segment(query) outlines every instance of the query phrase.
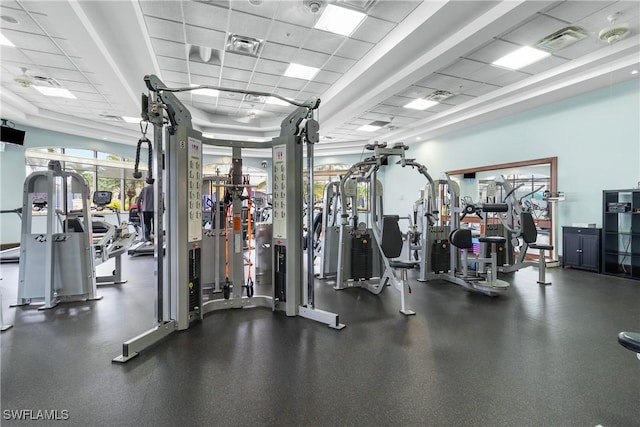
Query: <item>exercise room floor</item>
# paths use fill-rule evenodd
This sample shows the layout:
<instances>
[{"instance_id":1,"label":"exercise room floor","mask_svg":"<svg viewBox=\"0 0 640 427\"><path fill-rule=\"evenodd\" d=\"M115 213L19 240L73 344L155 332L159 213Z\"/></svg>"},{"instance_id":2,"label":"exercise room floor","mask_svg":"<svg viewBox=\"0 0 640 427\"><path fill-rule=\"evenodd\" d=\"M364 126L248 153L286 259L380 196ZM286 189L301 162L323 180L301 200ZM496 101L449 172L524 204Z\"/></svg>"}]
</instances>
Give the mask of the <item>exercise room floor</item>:
<instances>
[{"instance_id":1,"label":"exercise room floor","mask_svg":"<svg viewBox=\"0 0 640 427\"><path fill-rule=\"evenodd\" d=\"M1 393L2 425L49 425L53 422L8 420L11 410L48 410L67 411L68 419L54 424L81 426L350 426L640 426L640 359L617 343L616 334L622 330L640 330L640 283L577 270L549 269L552 286L543 288L536 284L537 270L530 267L509 276L512 286L506 295L490 298L444 282L412 283L411 305L418 314L407 318L400 314L398 292L388 287L379 297L359 288L335 292L329 285L317 281L317 307L339 313L347 327L340 332L303 318L291 318L260 308L214 312L185 332L175 333L126 364L114 364L110 360L121 353L122 342L152 327L155 293L152 257L125 258L124 271L128 284L98 288L103 300L62 304L51 310L38 312L37 307L7 308L16 300L18 265L1 265L4 318L15 326L1 335Z\"/></svg>"}]
</instances>

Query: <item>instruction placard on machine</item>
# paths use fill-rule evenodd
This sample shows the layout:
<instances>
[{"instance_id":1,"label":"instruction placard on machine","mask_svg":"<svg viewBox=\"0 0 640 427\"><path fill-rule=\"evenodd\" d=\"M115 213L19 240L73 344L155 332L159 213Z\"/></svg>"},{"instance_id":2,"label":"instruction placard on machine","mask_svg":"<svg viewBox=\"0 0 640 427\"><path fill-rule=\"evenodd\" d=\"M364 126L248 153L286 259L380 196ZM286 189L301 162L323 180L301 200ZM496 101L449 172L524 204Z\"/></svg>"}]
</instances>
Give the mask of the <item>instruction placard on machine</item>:
<instances>
[{"instance_id":1,"label":"instruction placard on machine","mask_svg":"<svg viewBox=\"0 0 640 427\"><path fill-rule=\"evenodd\" d=\"M286 239L286 202L286 145L273 146L273 221L273 237L277 238Z\"/></svg>"},{"instance_id":2,"label":"instruction placard on machine","mask_svg":"<svg viewBox=\"0 0 640 427\"><path fill-rule=\"evenodd\" d=\"M201 184L201 141L192 137L188 137L188 194L187 198L188 206L188 241L190 242L202 240L202 227Z\"/></svg>"}]
</instances>

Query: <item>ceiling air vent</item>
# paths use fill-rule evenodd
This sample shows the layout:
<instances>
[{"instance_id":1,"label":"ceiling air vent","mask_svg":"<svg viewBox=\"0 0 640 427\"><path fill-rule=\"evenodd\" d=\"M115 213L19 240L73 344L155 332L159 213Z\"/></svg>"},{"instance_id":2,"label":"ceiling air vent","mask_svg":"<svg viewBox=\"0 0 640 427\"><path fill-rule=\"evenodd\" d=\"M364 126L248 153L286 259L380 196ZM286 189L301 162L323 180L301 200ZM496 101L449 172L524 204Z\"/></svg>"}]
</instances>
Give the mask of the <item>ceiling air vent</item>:
<instances>
[{"instance_id":1,"label":"ceiling air vent","mask_svg":"<svg viewBox=\"0 0 640 427\"><path fill-rule=\"evenodd\" d=\"M263 40L256 39L251 37L236 35L238 34L229 33L228 36L225 51L250 56L257 57L259 54L263 44Z\"/></svg>"},{"instance_id":2,"label":"ceiling air vent","mask_svg":"<svg viewBox=\"0 0 640 427\"><path fill-rule=\"evenodd\" d=\"M364 11L364 12L368 11L371 7L378 0L338 0L337 5L344 5L354 9Z\"/></svg>"},{"instance_id":3,"label":"ceiling air vent","mask_svg":"<svg viewBox=\"0 0 640 427\"><path fill-rule=\"evenodd\" d=\"M542 39L536 43L536 47L544 50L548 52L555 52L565 48L589 36L588 33L580 27L576 26L569 26L558 31Z\"/></svg>"},{"instance_id":4,"label":"ceiling air vent","mask_svg":"<svg viewBox=\"0 0 640 427\"><path fill-rule=\"evenodd\" d=\"M453 96L454 94L448 91L442 90L437 90L432 93L425 98L428 100L434 101L438 102L441 102Z\"/></svg>"},{"instance_id":5,"label":"ceiling air vent","mask_svg":"<svg viewBox=\"0 0 640 427\"><path fill-rule=\"evenodd\" d=\"M267 99L263 96L249 94L245 94L244 99L245 102L252 103L265 103Z\"/></svg>"}]
</instances>

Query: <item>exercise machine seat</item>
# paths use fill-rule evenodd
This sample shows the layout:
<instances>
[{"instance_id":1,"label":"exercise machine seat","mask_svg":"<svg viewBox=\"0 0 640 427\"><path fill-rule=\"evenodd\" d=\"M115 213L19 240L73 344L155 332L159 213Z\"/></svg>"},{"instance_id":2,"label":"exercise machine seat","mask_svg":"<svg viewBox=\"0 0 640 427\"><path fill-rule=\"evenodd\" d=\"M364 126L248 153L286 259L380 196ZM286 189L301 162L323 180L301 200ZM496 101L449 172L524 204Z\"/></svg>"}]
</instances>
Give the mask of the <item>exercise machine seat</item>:
<instances>
[{"instance_id":1,"label":"exercise machine seat","mask_svg":"<svg viewBox=\"0 0 640 427\"><path fill-rule=\"evenodd\" d=\"M533 217L530 212L521 212L522 230L522 234L523 240L527 243L529 247L533 249L544 250L553 250L553 245L546 244L542 243L536 243L537 237L537 231Z\"/></svg>"},{"instance_id":2,"label":"exercise machine seat","mask_svg":"<svg viewBox=\"0 0 640 427\"><path fill-rule=\"evenodd\" d=\"M418 263L417 262L413 262L393 261L389 261L389 264L391 268L407 269L412 269L416 267Z\"/></svg>"},{"instance_id":3,"label":"exercise machine seat","mask_svg":"<svg viewBox=\"0 0 640 427\"><path fill-rule=\"evenodd\" d=\"M620 332L618 335L618 342L624 347L628 349L637 353L640 353L640 332Z\"/></svg>"},{"instance_id":4,"label":"exercise machine seat","mask_svg":"<svg viewBox=\"0 0 640 427\"><path fill-rule=\"evenodd\" d=\"M472 234L470 229L456 229L450 233L449 240L451 244L461 249L473 249Z\"/></svg>"},{"instance_id":5,"label":"exercise machine seat","mask_svg":"<svg viewBox=\"0 0 640 427\"><path fill-rule=\"evenodd\" d=\"M482 243L499 244L503 244L506 242L506 238L502 236L483 236L478 238L478 241Z\"/></svg>"},{"instance_id":6,"label":"exercise machine seat","mask_svg":"<svg viewBox=\"0 0 640 427\"><path fill-rule=\"evenodd\" d=\"M402 235L400 231L398 223L399 219L399 215L385 215L383 218L383 222L381 242L382 251L387 259L396 258L400 256L403 244Z\"/></svg>"}]
</instances>

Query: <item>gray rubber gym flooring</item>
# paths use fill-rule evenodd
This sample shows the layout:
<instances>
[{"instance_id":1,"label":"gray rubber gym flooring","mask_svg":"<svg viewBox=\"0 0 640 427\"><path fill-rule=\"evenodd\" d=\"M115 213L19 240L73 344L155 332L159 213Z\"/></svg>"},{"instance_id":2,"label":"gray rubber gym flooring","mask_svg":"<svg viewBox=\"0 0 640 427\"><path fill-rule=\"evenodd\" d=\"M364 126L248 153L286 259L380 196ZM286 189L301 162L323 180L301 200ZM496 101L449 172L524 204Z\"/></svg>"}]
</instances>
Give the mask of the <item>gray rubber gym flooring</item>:
<instances>
[{"instance_id":1,"label":"gray rubber gym flooring","mask_svg":"<svg viewBox=\"0 0 640 427\"><path fill-rule=\"evenodd\" d=\"M15 326L1 335L1 381L2 425L145 426L592 426L640 426L640 359L617 343L616 334L622 330L640 330L640 283L578 270L549 269L552 286L543 288L536 284L537 270L531 268L514 273L507 279L513 284L507 295L490 298L444 282L412 283L411 303L418 315L406 318L399 313L398 292L388 287L379 297L359 289L335 291L328 285L317 281L317 307L337 312L347 327L340 332L302 318L289 318L262 308L213 313L187 331L176 333L123 366L110 360L121 353L122 342L152 327L155 292L152 258L125 258L124 274L130 281L122 286L100 287L101 301L62 304L44 313L35 307L7 309L16 299L18 265L1 265L4 317ZM9 420L19 410L36 419L39 411L54 410L65 421Z\"/></svg>"}]
</instances>

